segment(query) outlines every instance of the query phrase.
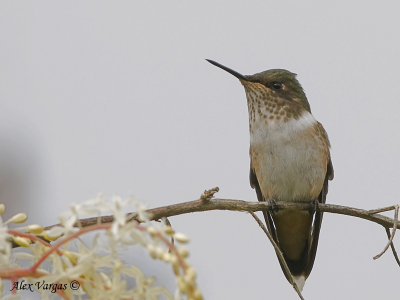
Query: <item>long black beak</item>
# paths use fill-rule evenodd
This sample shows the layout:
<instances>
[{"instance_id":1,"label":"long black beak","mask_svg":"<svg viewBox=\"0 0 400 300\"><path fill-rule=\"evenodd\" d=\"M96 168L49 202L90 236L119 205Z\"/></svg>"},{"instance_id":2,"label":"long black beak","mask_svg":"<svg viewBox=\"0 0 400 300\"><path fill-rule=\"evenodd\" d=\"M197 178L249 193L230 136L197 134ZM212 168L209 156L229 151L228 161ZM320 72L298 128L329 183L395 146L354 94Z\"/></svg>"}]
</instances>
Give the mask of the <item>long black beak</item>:
<instances>
[{"instance_id":1,"label":"long black beak","mask_svg":"<svg viewBox=\"0 0 400 300\"><path fill-rule=\"evenodd\" d=\"M226 71L234 76L240 80L248 80L245 76L223 65L215 61L208 59L206 59L208 62Z\"/></svg>"}]
</instances>

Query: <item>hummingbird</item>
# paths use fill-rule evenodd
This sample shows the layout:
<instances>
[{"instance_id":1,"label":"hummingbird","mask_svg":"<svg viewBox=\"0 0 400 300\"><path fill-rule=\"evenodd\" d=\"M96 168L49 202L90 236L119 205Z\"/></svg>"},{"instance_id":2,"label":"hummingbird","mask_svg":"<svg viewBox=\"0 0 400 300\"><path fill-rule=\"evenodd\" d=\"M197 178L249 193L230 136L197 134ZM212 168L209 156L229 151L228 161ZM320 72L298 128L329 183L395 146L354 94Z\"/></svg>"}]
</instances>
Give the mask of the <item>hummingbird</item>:
<instances>
[{"instance_id":1,"label":"hummingbird","mask_svg":"<svg viewBox=\"0 0 400 300\"><path fill-rule=\"evenodd\" d=\"M244 87L246 95L249 115L250 145L250 186L255 189L259 201L269 201L276 208L276 203L293 202L309 203L313 209L308 210L292 209L270 209L263 212L267 228L280 250L297 286L301 291L312 269L315 259L323 214L318 209L318 203L325 203L328 190L328 180L333 180L334 172L330 154L330 143L326 132L322 125L312 115L309 103L302 87L296 78L296 74L284 69L273 69L251 75L243 75L217 62L206 59L212 64L226 71L236 77ZM284 270L281 260L281 267L288 281L292 282Z\"/></svg>"}]
</instances>

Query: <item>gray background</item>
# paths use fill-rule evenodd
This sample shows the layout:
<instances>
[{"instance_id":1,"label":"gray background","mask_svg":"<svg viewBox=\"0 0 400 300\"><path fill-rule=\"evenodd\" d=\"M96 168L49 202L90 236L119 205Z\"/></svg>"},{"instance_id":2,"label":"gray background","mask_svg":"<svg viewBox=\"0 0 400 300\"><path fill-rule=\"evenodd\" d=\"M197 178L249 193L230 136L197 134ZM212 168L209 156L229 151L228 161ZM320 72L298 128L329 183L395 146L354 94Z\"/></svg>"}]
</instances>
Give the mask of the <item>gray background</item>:
<instances>
[{"instance_id":1,"label":"gray background","mask_svg":"<svg viewBox=\"0 0 400 300\"><path fill-rule=\"evenodd\" d=\"M32 223L51 224L56 222L56 214L69 208L70 203L86 200L101 192L107 195L135 196L149 206L153 207L196 199L206 188L220 186L219 197L256 201L256 195L249 185L249 139L246 101L243 88L235 78L207 63L204 58L214 59L245 74L250 74L272 68L286 68L296 73L308 96L314 116L322 122L331 139L335 179L330 186L327 202L369 209L398 203L400 141L398 131L400 49L398 3L390 1L160 1L0 1L0 201L7 204L7 217L19 211L28 211ZM207 299L298 299L283 275L271 245L248 213L208 212L170 218L174 227L190 236L191 261L198 272L198 282ZM305 299L381 299L399 296L398 286L400 271L390 252L377 261L371 260L385 245L386 237L382 228L372 223L344 216L325 214L316 263L304 289ZM170 286L169 269L160 273L160 283ZM157 271L152 263L146 271L147 276ZM134 261L127 250L127 261Z\"/></svg>"}]
</instances>

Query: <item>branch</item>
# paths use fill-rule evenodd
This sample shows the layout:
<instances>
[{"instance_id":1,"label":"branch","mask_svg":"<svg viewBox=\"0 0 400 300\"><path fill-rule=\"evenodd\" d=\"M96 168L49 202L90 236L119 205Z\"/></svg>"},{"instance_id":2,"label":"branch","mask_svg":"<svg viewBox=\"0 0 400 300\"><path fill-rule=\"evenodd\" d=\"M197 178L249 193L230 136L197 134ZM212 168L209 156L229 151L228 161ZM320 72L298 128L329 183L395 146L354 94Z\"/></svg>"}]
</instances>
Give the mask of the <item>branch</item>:
<instances>
[{"instance_id":1,"label":"branch","mask_svg":"<svg viewBox=\"0 0 400 300\"><path fill-rule=\"evenodd\" d=\"M272 208L270 202L248 202L240 200L213 198L214 194L218 192L218 188L214 188L203 193L201 197L197 200L150 209L147 210L150 220L157 220L188 213L199 212L214 210L223 210L249 212L253 216L260 226L265 232L275 249L281 262L283 262L284 269L290 281L300 298L303 299L302 295L292 277L283 257L278 245L273 240L271 236L262 223L253 212L268 210ZM367 210L344 206L320 203L318 207L321 212L333 213L355 217L367 220L378 224L384 227L388 237L388 242L383 251L373 258L375 259L384 254L390 246L396 261L400 267L400 262L393 244L393 240L396 230L400 228L400 224L398 219L399 209L398 205L371 210ZM279 202L273 204L275 209L290 209L307 210L314 209L314 203L285 202L286 203ZM113 222L113 216L104 216L89 218L79 220L75 226L84 227L96 224ZM393 219L380 214L380 213L395 210L395 214ZM136 213L128 213L129 220L141 221ZM57 225L53 225L44 229L49 229ZM389 228L393 228L391 235Z\"/></svg>"},{"instance_id":2,"label":"branch","mask_svg":"<svg viewBox=\"0 0 400 300\"><path fill-rule=\"evenodd\" d=\"M150 215L150 220L158 220L164 217L170 217L189 213L216 210L225 210L232 211L253 212L271 209L271 205L267 202L248 202L241 200L224 199L218 198L214 198L206 200L202 199L165 206L146 210ZM377 213L382 211L393 210L397 206L392 206L387 208L374 210L367 210L331 204L319 204L319 208L321 212L333 213L338 214L356 217L370 221L379 224L387 229L394 227L395 220ZM109 223L113 221L113 216L104 216L82 219L80 221L80 226L84 227L99 223ZM286 208L309 210L312 204L293 202L287 202L283 203L279 202L274 205L279 209L288 209ZM138 220L136 213L130 213L131 220ZM395 227L400 230L400 225L398 222ZM49 229L57 225L45 227L45 229Z\"/></svg>"},{"instance_id":3,"label":"branch","mask_svg":"<svg viewBox=\"0 0 400 300\"><path fill-rule=\"evenodd\" d=\"M201 197L197 200L164 206L147 210L150 216L150 220L155 220L189 213L216 210L223 210L234 211L251 212L267 210L271 208L270 202L248 202L241 200L226 199L216 198L212 198L214 194L218 191L218 188L214 188L203 193ZM389 240L383 251L374 258L375 259L381 256L390 246L397 263L400 267L400 262L393 244L392 243L396 229L400 229L400 224L398 220L398 214L399 206L395 205L371 210L367 210L344 206L329 204L324 204L320 203L318 207L321 212L325 212L351 216L367 220L378 224L384 227L388 234L389 228L393 228L392 233L388 235ZM274 208L279 209L294 209L305 210L314 209L314 203L284 202L286 203L279 202L274 204ZM78 221L80 227L85 227L100 223L109 223L113 222L113 216L102 216L97 217L82 219ZM378 213L390 211L395 209L395 219L384 216ZM140 222L136 213L129 213L131 221L135 220ZM49 229L60 224L47 226L45 229Z\"/></svg>"}]
</instances>

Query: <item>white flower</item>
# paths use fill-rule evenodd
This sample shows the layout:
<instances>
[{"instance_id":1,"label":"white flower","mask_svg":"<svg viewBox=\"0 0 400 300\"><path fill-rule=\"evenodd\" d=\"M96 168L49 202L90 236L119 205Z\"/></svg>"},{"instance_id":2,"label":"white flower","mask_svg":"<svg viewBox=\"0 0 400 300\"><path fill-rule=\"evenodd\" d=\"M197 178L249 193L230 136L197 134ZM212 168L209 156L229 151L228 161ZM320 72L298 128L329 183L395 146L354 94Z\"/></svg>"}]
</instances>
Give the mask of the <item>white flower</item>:
<instances>
[{"instance_id":1,"label":"white flower","mask_svg":"<svg viewBox=\"0 0 400 300\"><path fill-rule=\"evenodd\" d=\"M80 288L76 290L68 289L64 291L67 298L72 299L78 297L94 299L117 299L128 298L148 300L155 300L161 297L170 300L180 300L184 294L188 299L198 300L202 299L195 282L196 273L187 260L188 252L186 248L181 247L177 248L170 242L171 236L181 243L188 242L188 238L181 233L177 233L169 226L159 223L151 223L145 206L133 198L123 199L118 196L113 196L112 201L108 201L101 195L95 198L80 204L73 204L68 212L59 215L60 224L44 231L40 225L29 225L14 230L22 232L28 231L31 235L42 236L49 240L58 239L52 246L36 242L34 238L31 245L25 237L14 237L8 233L7 223L3 223L0 214L0 268L8 267L18 271L20 262L28 260L33 264L45 257L45 262L38 267L37 272L25 278L28 282L38 281L49 283L69 283L74 280L80 283ZM120 250L128 246L135 246L144 247L153 259L172 265L177 282L175 297L163 287L157 286L155 277L146 277L142 271L130 262L124 262L120 257ZM109 225L99 224L84 228L74 227L79 224L79 218L98 217L111 214L115 220ZM11 238L25 242L27 252L13 252L10 243ZM143 222L130 221L126 211L136 211L137 218ZM51 291L38 289L43 299L53 298ZM25 215L20 214L12 220L19 222L26 220ZM12 295L10 299L18 299L16 295ZM88 231L94 231L83 236ZM171 246L174 251L169 251Z\"/></svg>"}]
</instances>

